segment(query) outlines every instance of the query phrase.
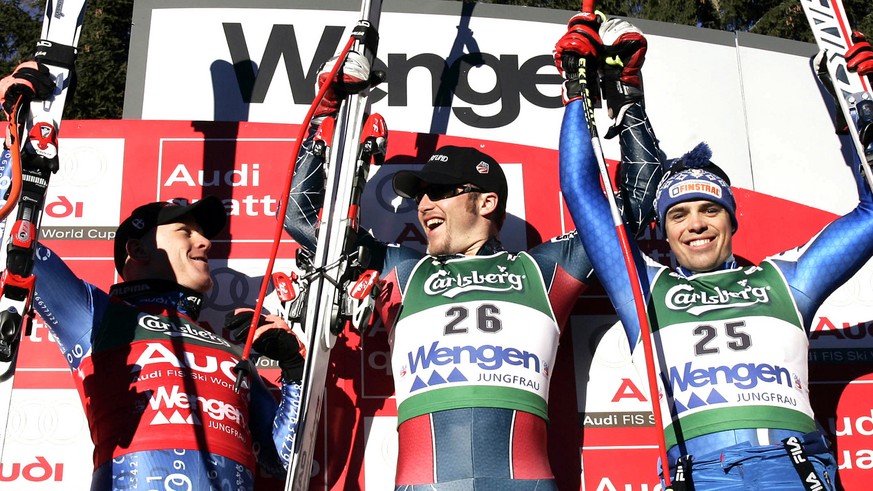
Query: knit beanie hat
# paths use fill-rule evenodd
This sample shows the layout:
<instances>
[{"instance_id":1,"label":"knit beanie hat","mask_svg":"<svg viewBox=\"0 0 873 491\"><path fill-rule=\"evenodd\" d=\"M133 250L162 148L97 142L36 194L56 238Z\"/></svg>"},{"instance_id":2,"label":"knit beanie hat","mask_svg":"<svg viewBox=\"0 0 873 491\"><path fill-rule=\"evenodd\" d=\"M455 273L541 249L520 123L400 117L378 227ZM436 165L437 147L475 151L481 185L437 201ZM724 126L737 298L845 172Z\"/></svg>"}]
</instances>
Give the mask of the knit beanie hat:
<instances>
[{"instance_id":1,"label":"knit beanie hat","mask_svg":"<svg viewBox=\"0 0 873 491\"><path fill-rule=\"evenodd\" d=\"M738 227L736 216L736 202L730 187L730 181L726 173L720 168L709 160L712 154L711 150L706 143L702 142L693 149L680 158L673 161L659 185L654 205L656 209L660 225L663 230L665 215L672 206L683 202L701 200L711 201L722 206L729 213L734 233Z\"/></svg>"}]
</instances>

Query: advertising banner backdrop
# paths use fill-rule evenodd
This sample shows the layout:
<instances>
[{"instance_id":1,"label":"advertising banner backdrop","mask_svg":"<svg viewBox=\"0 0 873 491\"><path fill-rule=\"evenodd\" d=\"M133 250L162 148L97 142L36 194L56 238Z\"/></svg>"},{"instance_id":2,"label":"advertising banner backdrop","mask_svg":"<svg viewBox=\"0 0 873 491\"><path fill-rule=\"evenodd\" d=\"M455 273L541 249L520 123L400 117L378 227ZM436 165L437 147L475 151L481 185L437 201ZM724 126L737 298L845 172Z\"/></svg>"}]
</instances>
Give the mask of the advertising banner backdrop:
<instances>
[{"instance_id":1,"label":"advertising banner backdrop","mask_svg":"<svg viewBox=\"0 0 873 491\"><path fill-rule=\"evenodd\" d=\"M210 262L216 282L201 318L217 332L231 306L255 302L276 222L275 215L299 123L312 99L318 66L333 54L357 20L358 2L342 0L254 1L136 1L124 121L65 121L61 141L61 171L53 178L40 240L60 255L81 278L106 289L117 280L111 259L114 228L135 207L148 201L216 195L226 203L229 228L216 238ZM475 145L501 162L509 180L508 220L500 237L509 250L523 249L574 229L559 192L556 148L561 118L560 79L550 60L553 44L564 31L570 12L431 0L386 0L376 68L386 69L387 81L373 92L373 109L386 117L390 133L387 163L373 172L364 196L363 225L384 241L422 248L425 242L413 206L394 195L389 182L395 171L421 165L440 144ZM813 45L634 20L648 37L649 52L644 70L649 115L668 157L677 157L704 139L713 147L713 160L731 174L741 226L734 239L735 254L750 262L802 244L835 217L851 209L857 200L847 163L852 146L834 135L829 98L819 89L809 65ZM550 391L550 459L561 490L657 490L655 428L640 350L632 352L604 294L595 286L582 296L561 341ZM378 321L368 332L343 332L332 355L311 489L392 489L397 452L396 409L386 329ZM68 369L43 323L38 320L23 345L10 408L0 408L3 432L0 481L21 490L84 489L89 483L91 443ZM873 460L873 265L869 264L829 299L812 322L810 361L811 400L819 422L836 445L842 487L861 491ZM661 237L650 230L641 242L658 260L671 261ZM276 270L291 271L296 244L284 235ZM620 156L615 140L604 140L604 149L611 166ZM281 489L281 482L260 476L258 489ZM265 364L261 374L274 382L279 371ZM598 123L604 130L612 122L598 109Z\"/></svg>"}]
</instances>

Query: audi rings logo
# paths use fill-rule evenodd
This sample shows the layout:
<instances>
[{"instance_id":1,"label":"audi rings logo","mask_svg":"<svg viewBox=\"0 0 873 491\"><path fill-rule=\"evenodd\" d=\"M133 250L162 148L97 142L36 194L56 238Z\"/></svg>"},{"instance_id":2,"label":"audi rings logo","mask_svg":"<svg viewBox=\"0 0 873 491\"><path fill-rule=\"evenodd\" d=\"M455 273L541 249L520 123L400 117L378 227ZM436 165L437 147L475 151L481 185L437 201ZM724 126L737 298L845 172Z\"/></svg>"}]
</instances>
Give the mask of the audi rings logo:
<instances>
[{"instance_id":1,"label":"audi rings logo","mask_svg":"<svg viewBox=\"0 0 873 491\"><path fill-rule=\"evenodd\" d=\"M236 270L228 267L217 267L212 270L212 274L214 281L214 285L209 293L208 300L208 305L213 309L220 311L229 311L244 305L254 305L254 300L250 298L250 294L253 290L251 285L252 279Z\"/></svg>"},{"instance_id":2,"label":"audi rings logo","mask_svg":"<svg viewBox=\"0 0 873 491\"><path fill-rule=\"evenodd\" d=\"M7 434L15 443L27 446L40 444L61 445L69 445L88 440L87 420L81 410L81 406L76 399L70 399L60 395L49 396L33 395L25 396L24 392L18 391L18 396L11 406ZM33 391L41 394L44 391Z\"/></svg>"},{"instance_id":3,"label":"audi rings logo","mask_svg":"<svg viewBox=\"0 0 873 491\"><path fill-rule=\"evenodd\" d=\"M380 173L375 176L377 180L375 188L375 198L381 208L382 209L393 214L401 214L414 212L417 210L417 206L413 200L403 199L398 196L394 191L392 184L394 174L384 175ZM400 200L399 204L395 206L395 200ZM409 168L415 168L413 165ZM365 198L367 192L365 190ZM367 189L370 189L369 184Z\"/></svg>"},{"instance_id":4,"label":"audi rings logo","mask_svg":"<svg viewBox=\"0 0 873 491\"><path fill-rule=\"evenodd\" d=\"M96 146L88 146L81 144L65 148L60 160L59 181L70 186L87 189L105 182L109 168L109 158L106 149Z\"/></svg>"}]
</instances>

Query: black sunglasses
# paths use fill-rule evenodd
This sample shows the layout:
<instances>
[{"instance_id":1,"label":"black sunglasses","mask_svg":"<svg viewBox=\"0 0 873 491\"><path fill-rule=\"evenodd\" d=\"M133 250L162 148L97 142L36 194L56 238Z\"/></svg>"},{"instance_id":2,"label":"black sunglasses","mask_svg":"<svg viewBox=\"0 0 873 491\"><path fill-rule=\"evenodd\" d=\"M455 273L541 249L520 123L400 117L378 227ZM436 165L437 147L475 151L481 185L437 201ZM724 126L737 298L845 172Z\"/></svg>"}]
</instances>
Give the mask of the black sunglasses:
<instances>
[{"instance_id":1,"label":"black sunglasses","mask_svg":"<svg viewBox=\"0 0 873 491\"><path fill-rule=\"evenodd\" d=\"M475 186L467 184L462 186L456 185L429 185L417 191L414 197L416 203L420 203L424 196L427 195L431 201L437 201L473 192L483 192L484 190Z\"/></svg>"}]
</instances>

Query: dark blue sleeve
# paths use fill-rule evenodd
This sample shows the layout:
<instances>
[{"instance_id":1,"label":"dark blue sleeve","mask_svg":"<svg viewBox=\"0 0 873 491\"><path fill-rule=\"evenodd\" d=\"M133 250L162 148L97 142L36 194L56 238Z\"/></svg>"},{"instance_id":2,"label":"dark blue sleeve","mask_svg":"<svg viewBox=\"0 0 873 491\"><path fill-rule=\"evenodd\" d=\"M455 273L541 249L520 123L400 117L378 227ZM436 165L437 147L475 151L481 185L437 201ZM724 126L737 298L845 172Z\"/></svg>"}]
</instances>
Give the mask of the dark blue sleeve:
<instances>
[{"instance_id":1,"label":"dark blue sleeve","mask_svg":"<svg viewBox=\"0 0 873 491\"><path fill-rule=\"evenodd\" d=\"M803 246L783 253L770 259L781 270L793 293L806 328L809 329L813 315L830 294L854 275L873 255L873 201L869 184L863 177L859 162L852 166L859 197L859 203L855 209L826 226L823 230Z\"/></svg>"},{"instance_id":2,"label":"dark blue sleeve","mask_svg":"<svg viewBox=\"0 0 873 491\"><path fill-rule=\"evenodd\" d=\"M38 243L34 271L36 279L34 298L34 308L50 329L71 369L76 369L85 355L90 354L93 337L92 333L97 319L101 319L109 301L109 295L93 285L78 278L52 250Z\"/></svg>"},{"instance_id":3,"label":"dark blue sleeve","mask_svg":"<svg viewBox=\"0 0 873 491\"><path fill-rule=\"evenodd\" d=\"M316 130L312 127L307 138L302 144L295 164L288 204L283 224L284 228L299 245L307 250L314 251L316 247L316 226L318 214L322 207L324 198L324 160L313 153L313 137Z\"/></svg>"},{"instance_id":4,"label":"dark blue sleeve","mask_svg":"<svg viewBox=\"0 0 873 491\"><path fill-rule=\"evenodd\" d=\"M578 231L573 231L564 235L556 237L533 248L529 251L542 272L547 284L547 288L551 291L551 284L557 273L557 269L560 268L579 282L586 285L592 281L594 272L592 265L582 243L578 237Z\"/></svg>"},{"instance_id":5,"label":"dark blue sleeve","mask_svg":"<svg viewBox=\"0 0 873 491\"><path fill-rule=\"evenodd\" d=\"M635 102L624 111L620 126L619 140L621 151L621 161L617 170L618 190L617 202L628 229L637 235L655 219L654 202L658 185L663 173L664 157L645 110L641 102Z\"/></svg>"},{"instance_id":6,"label":"dark blue sleeve","mask_svg":"<svg viewBox=\"0 0 873 491\"><path fill-rule=\"evenodd\" d=\"M292 454L298 421L301 392L301 382L282 383L280 400L278 404L260 377L253 377L253 383L251 393L250 426L253 438L256 443L258 462L268 472L278 477L284 476Z\"/></svg>"},{"instance_id":7,"label":"dark blue sleeve","mask_svg":"<svg viewBox=\"0 0 873 491\"><path fill-rule=\"evenodd\" d=\"M367 233L360 237L358 243L370 251L370 260L368 268L378 270L383 278L390 273L395 273L400 289L405 292L406 285L414 267L425 254L412 248L396 244L385 244Z\"/></svg>"},{"instance_id":8,"label":"dark blue sleeve","mask_svg":"<svg viewBox=\"0 0 873 491\"><path fill-rule=\"evenodd\" d=\"M318 216L323 204L325 184L324 159L312 153L315 129L313 127L307 139L302 145L295 166L287 210L284 219L284 228L301 247L314 252L316 246L316 227ZM378 270L382 276L396 270L397 276L405 284L413 265L424 255L409 247L388 245L362 230L357 240L358 245L366 247L370 254L370 262L368 268Z\"/></svg>"}]
</instances>

